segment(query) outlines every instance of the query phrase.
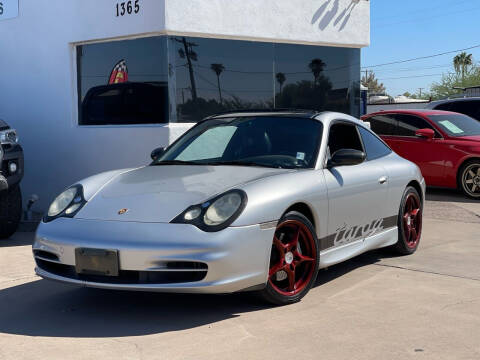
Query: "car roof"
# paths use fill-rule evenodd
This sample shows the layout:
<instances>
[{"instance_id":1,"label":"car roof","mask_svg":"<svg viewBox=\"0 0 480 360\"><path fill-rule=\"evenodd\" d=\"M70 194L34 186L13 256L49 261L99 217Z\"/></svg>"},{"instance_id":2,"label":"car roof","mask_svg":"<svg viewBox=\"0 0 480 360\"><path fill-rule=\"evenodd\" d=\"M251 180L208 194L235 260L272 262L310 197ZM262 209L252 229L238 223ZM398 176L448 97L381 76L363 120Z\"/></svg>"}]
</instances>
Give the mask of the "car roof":
<instances>
[{"instance_id":1,"label":"car roof","mask_svg":"<svg viewBox=\"0 0 480 360\"><path fill-rule=\"evenodd\" d=\"M236 117L267 116L295 117L310 118L315 118L321 112L313 110L291 109L262 109L260 110L239 110L226 112L213 115L206 118L209 119L216 119Z\"/></svg>"},{"instance_id":2,"label":"car roof","mask_svg":"<svg viewBox=\"0 0 480 360\"><path fill-rule=\"evenodd\" d=\"M394 109L390 110L384 110L368 114L363 117L369 117L373 115L390 114L402 114L417 115L421 116L432 115L440 115L457 114L459 113L448 111L439 110L425 109Z\"/></svg>"},{"instance_id":3,"label":"car roof","mask_svg":"<svg viewBox=\"0 0 480 360\"><path fill-rule=\"evenodd\" d=\"M461 98L455 98L439 100L430 102L428 105L429 108L432 108L436 106L441 104L457 102L474 101L480 101L480 97L463 97Z\"/></svg>"}]
</instances>

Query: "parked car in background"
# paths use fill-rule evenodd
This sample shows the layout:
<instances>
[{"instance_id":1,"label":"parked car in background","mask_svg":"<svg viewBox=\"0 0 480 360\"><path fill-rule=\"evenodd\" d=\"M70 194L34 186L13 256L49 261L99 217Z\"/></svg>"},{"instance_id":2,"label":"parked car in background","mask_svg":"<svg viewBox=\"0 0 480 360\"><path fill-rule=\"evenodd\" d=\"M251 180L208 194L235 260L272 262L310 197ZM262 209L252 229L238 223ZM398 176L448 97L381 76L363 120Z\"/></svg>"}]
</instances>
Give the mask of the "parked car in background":
<instances>
[{"instance_id":1,"label":"parked car in background","mask_svg":"<svg viewBox=\"0 0 480 360\"><path fill-rule=\"evenodd\" d=\"M23 176L24 163L23 156L23 149L18 143L18 139L16 131L10 128L6 122L0 120L0 239L4 239L9 237L17 230L22 214L22 198L19 184Z\"/></svg>"},{"instance_id":2,"label":"parked car in background","mask_svg":"<svg viewBox=\"0 0 480 360\"><path fill-rule=\"evenodd\" d=\"M428 186L458 188L471 198L480 199L480 122L464 114L435 110L418 110L397 110L385 111L369 114L362 117L363 120L370 123L371 130L377 134L399 155L417 164L420 168Z\"/></svg>"},{"instance_id":3,"label":"parked car in background","mask_svg":"<svg viewBox=\"0 0 480 360\"><path fill-rule=\"evenodd\" d=\"M330 266L372 249L391 246L400 254L413 254L420 242L425 182L417 166L395 154L358 119L338 113L296 112L237 112L212 117L196 125L165 150L159 149L152 151L152 164L140 168L112 171L94 176L74 184L55 199L38 229L33 247L37 274L44 278L85 286L112 289L176 292L227 293L242 291L258 291L267 301L277 304L289 304L300 300L314 284L318 269Z\"/></svg>"},{"instance_id":4,"label":"parked car in background","mask_svg":"<svg viewBox=\"0 0 480 360\"><path fill-rule=\"evenodd\" d=\"M466 98L448 99L431 102L427 106L428 109L437 110L450 111L464 114L473 118L480 121L480 98L476 97L471 98Z\"/></svg>"}]
</instances>

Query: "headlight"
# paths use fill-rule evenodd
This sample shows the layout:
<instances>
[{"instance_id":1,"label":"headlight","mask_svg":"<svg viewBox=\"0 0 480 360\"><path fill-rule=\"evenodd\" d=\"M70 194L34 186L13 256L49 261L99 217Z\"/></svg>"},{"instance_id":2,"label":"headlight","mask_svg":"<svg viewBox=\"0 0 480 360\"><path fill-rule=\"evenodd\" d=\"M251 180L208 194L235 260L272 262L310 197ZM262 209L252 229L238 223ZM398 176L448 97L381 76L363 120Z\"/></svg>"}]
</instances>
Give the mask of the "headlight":
<instances>
[{"instance_id":1,"label":"headlight","mask_svg":"<svg viewBox=\"0 0 480 360\"><path fill-rule=\"evenodd\" d=\"M234 192L224 195L219 198L209 206L204 216L204 221L206 225L213 226L219 225L223 223L229 219L240 207L242 203L242 198L238 192Z\"/></svg>"},{"instance_id":2,"label":"headlight","mask_svg":"<svg viewBox=\"0 0 480 360\"><path fill-rule=\"evenodd\" d=\"M79 185L67 189L63 192L53 201L48 210L47 216L45 216L44 221L47 222L51 221L59 217L73 217L83 206L86 202L83 196L83 188Z\"/></svg>"},{"instance_id":3,"label":"headlight","mask_svg":"<svg viewBox=\"0 0 480 360\"><path fill-rule=\"evenodd\" d=\"M247 202L247 196L245 192L240 190L231 190L210 200L198 205L191 206L173 220L172 223L184 223L194 225L204 231L210 232L219 231L227 227L235 221L241 213L245 207Z\"/></svg>"},{"instance_id":4,"label":"headlight","mask_svg":"<svg viewBox=\"0 0 480 360\"><path fill-rule=\"evenodd\" d=\"M0 144L16 144L18 141L18 137L16 131L17 130L12 129L8 129L10 130L0 131Z\"/></svg>"}]
</instances>

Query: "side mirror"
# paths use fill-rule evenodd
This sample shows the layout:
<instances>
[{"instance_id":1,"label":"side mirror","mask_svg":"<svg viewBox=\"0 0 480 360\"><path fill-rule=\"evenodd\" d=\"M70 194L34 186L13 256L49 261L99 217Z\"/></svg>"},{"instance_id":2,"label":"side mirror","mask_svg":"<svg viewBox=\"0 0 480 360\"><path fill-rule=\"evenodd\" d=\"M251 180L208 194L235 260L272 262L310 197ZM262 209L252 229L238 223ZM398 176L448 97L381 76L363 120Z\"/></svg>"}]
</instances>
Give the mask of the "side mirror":
<instances>
[{"instance_id":1,"label":"side mirror","mask_svg":"<svg viewBox=\"0 0 480 360\"><path fill-rule=\"evenodd\" d=\"M415 135L418 137L429 139L433 139L435 135L435 133L432 129L426 128L424 129L420 129L415 132Z\"/></svg>"},{"instance_id":2,"label":"side mirror","mask_svg":"<svg viewBox=\"0 0 480 360\"><path fill-rule=\"evenodd\" d=\"M165 148L161 147L155 149L151 152L151 156L152 160L155 160L161 156L165 153Z\"/></svg>"},{"instance_id":3,"label":"side mirror","mask_svg":"<svg viewBox=\"0 0 480 360\"><path fill-rule=\"evenodd\" d=\"M342 166L347 166L356 165L364 162L366 158L366 154L362 151L351 149L340 149L334 153L331 159L329 160L328 165L329 167Z\"/></svg>"}]
</instances>

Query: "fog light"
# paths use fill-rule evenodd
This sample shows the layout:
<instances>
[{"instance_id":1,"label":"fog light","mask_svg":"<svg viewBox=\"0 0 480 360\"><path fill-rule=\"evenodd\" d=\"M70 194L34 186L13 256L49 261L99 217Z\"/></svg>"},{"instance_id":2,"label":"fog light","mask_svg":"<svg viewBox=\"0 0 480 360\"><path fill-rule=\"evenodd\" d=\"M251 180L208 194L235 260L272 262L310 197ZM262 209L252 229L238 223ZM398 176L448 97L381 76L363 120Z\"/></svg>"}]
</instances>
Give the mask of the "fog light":
<instances>
[{"instance_id":1,"label":"fog light","mask_svg":"<svg viewBox=\"0 0 480 360\"><path fill-rule=\"evenodd\" d=\"M14 162L10 162L8 165L8 167L10 174L15 174L17 171L18 167L16 163Z\"/></svg>"}]
</instances>

